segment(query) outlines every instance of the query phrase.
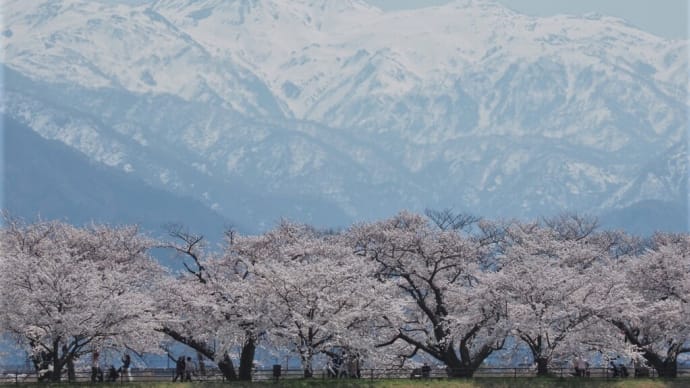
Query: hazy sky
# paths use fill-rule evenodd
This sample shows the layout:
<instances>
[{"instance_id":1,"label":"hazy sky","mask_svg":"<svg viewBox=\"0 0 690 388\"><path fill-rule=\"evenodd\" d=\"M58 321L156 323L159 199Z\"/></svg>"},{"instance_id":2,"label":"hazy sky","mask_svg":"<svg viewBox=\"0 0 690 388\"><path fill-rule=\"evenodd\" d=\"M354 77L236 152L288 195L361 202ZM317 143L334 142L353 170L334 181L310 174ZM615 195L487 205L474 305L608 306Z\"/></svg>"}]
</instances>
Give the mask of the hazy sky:
<instances>
[{"instance_id":1,"label":"hazy sky","mask_svg":"<svg viewBox=\"0 0 690 388\"><path fill-rule=\"evenodd\" d=\"M688 38L688 0L498 0L510 8L530 15L541 16L560 14L582 14L590 12L595 12L622 18L642 29L664 37L677 38ZM367 0L371 3L385 10L408 8L415 8L448 3L450 0Z\"/></svg>"}]
</instances>

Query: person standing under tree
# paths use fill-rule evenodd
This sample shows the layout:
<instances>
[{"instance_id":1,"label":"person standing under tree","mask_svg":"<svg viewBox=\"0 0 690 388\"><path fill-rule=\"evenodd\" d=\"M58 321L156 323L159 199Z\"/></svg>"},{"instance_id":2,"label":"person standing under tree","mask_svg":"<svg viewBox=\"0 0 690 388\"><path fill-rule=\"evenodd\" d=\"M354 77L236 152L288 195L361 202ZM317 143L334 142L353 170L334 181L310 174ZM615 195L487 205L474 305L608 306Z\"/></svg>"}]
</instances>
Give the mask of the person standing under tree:
<instances>
[{"instance_id":1,"label":"person standing under tree","mask_svg":"<svg viewBox=\"0 0 690 388\"><path fill-rule=\"evenodd\" d=\"M431 374L431 368L425 361L423 365L421 368L422 378L430 378Z\"/></svg>"},{"instance_id":2,"label":"person standing under tree","mask_svg":"<svg viewBox=\"0 0 690 388\"><path fill-rule=\"evenodd\" d=\"M132 382L132 379L130 371L131 358L129 354L125 353L122 358L122 362L123 364L121 368L123 378L126 378L128 382Z\"/></svg>"},{"instance_id":3,"label":"person standing under tree","mask_svg":"<svg viewBox=\"0 0 690 388\"><path fill-rule=\"evenodd\" d=\"M96 382L102 382L103 380L103 374L100 368L99 353L97 350L94 350L92 356L91 380L91 382L95 383Z\"/></svg>"},{"instance_id":4,"label":"person standing under tree","mask_svg":"<svg viewBox=\"0 0 690 388\"><path fill-rule=\"evenodd\" d=\"M172 382L176 382L179 376L180 382L184 381L185 377L185 361L184 356L179 356L176 362L175 373L175 375Z\"/></svg>"},{"instance_id":5,"label":"person standing under tree","mask_svg":"<svg viewBox=\"0 0 690 388\"><path fill-rule=\"evenodd\" d=\"M187 357L185 364L185 381L192 381L192 376L194 375L195 371L195 365L191 357Z\"/></svg>"}]
</instances>

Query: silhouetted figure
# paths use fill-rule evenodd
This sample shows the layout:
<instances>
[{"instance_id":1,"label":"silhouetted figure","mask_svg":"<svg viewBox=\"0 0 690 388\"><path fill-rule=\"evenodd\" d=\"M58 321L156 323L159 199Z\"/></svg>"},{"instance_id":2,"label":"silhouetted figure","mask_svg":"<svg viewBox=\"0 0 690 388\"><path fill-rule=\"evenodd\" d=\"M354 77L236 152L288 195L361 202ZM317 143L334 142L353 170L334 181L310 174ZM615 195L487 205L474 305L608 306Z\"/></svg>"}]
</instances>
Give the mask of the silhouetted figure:
<instances>
[{"instance_id":1,"label":"silhouetted figure","mask_svg":"<svg viewBox=\"0 0 690 388\"><path fill-rule=\"evenodd\" d=\"M186 361L185 362L185 366L184 371L185 369L185 381L192 381L192 376L194 375L195 371L195 365L191 357L187 357Z\"/></svg>"},{"instance_id":2,"label":"silhouetted figure","mask_svg":"<svg viewBox=\"0 0 690 388\"><path fill-rule=\"evenodd\" d=\"M92 358L91 378L91 382L95 383L96 382L102 382L103 380L103 373L100 367L100 363L99 358L100 355L98 351L93 351Z\"/></svg>"},{"instance_id":3,"label":"silhouetted figure","mask_svg":"<svg viewBox=\"0 0 690 388\"><path fill-rule=\"evenodd\" d=\"M122 358L122 362L123 364L121 368L121 371L124 377L126 377L128 382L132 382L132 378L130 372L131 356L130 358L129 354L125 354Z\"/></svg>"},{"instance_id":4,"label":"silhouetted figure","mask_svg":"<svg viewBox=\"0 0 690 388\"><path fill-rule=\"evenodd\" d=\"M612 377L619 377L619 373L618 369L613 361L610 361L609 365L612 372Z\"/></svg>"},{"instance_id":5,"label":"silhouetted figure","mask_svg":"<svg viewBox=\"0 0 690 388\"><path fill-rule=\"evenodd\" d=\"M175 375L173 379L173 382L177 381L177 380L179 376L180 382L184 381L185 377L185 360L184 356L179 356L176 362L175 373Z\"/></svg>"},{"instance_id":6,"label":"silhouetted figure","mask_svg":"<svg viewBox=\"0 0 690 388\"><path fill-rule=\"evenodd\" d=\"M422 378L429 378L430 376L431 371L431 367L426 363L424 363L421 369L421 372Z\"/></svg>"},{"instance_id":7,"label":"silhouetted figure","mask_svg":"<svg viewBox=\"0 0 690 388\"><path fill-rule=\"evenodd\" d=\"M113 366L115 365L110 365L107 376L106 381L111 382L115 382L117 381L119 377L119 373L117 369Z\"/></svg>"}]
</instances>

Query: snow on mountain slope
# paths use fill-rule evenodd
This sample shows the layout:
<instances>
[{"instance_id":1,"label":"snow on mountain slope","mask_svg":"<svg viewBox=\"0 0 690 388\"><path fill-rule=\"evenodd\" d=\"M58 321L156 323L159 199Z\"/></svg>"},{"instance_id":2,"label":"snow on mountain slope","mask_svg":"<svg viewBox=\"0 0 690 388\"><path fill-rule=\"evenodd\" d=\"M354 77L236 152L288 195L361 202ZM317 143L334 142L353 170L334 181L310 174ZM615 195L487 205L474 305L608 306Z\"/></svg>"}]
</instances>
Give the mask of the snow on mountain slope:
<instances>
[{"instance_id":1,"label":"snow on mountain slope","mask_svg":"<svg viewBox=\"0 0 690 388\"><path fill-rule=\"evenodd\" d=\"M199 231L212 241L221 241L223 228L229 221L195 200L175 196L166 190L154 189L127 173L95 163L80 153L58 141L45 140L29 128L17 124L14 120L6 118L3 123L5 154L5 168L3 177L5 208L15 216L33 219L39 215L44 219L63 219L74 224L87 224L93 221L121 224L137 223L159 236L166 233L161 226L172 223L186 224L193 230Z\"/></svg>"},{"instance_id":2,"label":"snow on mountain slope","mask_svg":"<svg viewBox=\"0 0 690 388\"><path fill-rule=\"evenodd\" d=\"M688 165L690 161L688 157L688 141L681 141L657 155L641 168L637 178L624 184L620 190L607 201L604 206L612 207L629 206L639 201L660 200L668 202L684 202L686 206L690 203L690 195L688 191Z\"/></svg>"},{"instance_id":3,"label":"snow on mountain slope","mask_svg":"<svg viewBox=\"0 0 690 388\"><path fill-rule=\"evenodd\" d=\"M666 88L666 83L677 84L678 70L688 60L681 55L674 60L662 54L688 48L671 44L656 36L637 30L618 19L593 15L589 18L565 16L537 18L516 13L495 2L474 0L458 1L445 6L407 11L384 13L361 2L351 1L335 2L340 6L333 12L333 2L286 1L195 1L171 0L157 2L155 9L204 45L240 57L267 80L276 95L283 96L297 117L321 120L327 108L314 108L314 103L331 107L337 104L327 98L343 86L342 80L351 80L370 64L361 58L386 63L375 67L378 78L361 91L393 96L411 91L423 94L425 88L442 88L448 84L448 75L483 73L488 83L495 84L514 63L532 63L544 58L567 65L566 85L574 92L572 84L580 71L589 67L610 76L625 70L637 73L642 68L655 70L648 77Z\"/></svg>"},{"instance_id":4,"label":"snow on mountain slope","mask_svg":"<svg viewBox=\"0 0 690 388\"><path fill-rule=\"evenodd\" d=\"M688 41L668 41L637 29L619 19L597 15L540 18L521 15L492 0L459 0L443 6L386 13L360 0L98 0L6 0L3 9L2 45L7 75L2 111L48 138L57 139L102 162L137 175L149 183L195 197L227 215L238 207L234 197L225 194L231 187L242 186L242 199L259 192L289 198L274 216L309 214L326 221L330 207L352 218L384 216L403 207L414 208L455 206L488 215L536 215L568 209L600 213L644 200L687 201L687 186L671 184L688 172L677 162L655 173L662 185L645 184L650 162L687 158L687 147L676 153L665 152L688 140ZM265 211L259 222L270 220ZM321 204L309 211L309 202Z\"/></svg>"},{"instance_id":5,"label":"snow on mountain slope","mask_svg":"<svg viewBox=\"0 0 690 388\"><path fill-rule=\"evenodd\" d=\"M638 30L618 19L594 15L584 18L568 16L538 18L521 15L491 1L468 0L419 10L385 13L356 1L340 2L339 12L334 14L305 1L288 2L274 1L253 2L179 1L157 2L156 9L202 44L236 56L264 78L275 95L282 99L296 117L332 126L367 132L372 140L393 152L407 148L387 139L394 133L413 149L399 155L405 167L415 172L437 160L439 156L420 159L414 147L442 143L469 136L542 136L607 152L624 150L641 157L648 147L661 150L686 136L687 84L687 42L670 42ZM228 15L243 15L238 19L228 23Z\"/></svg>"},{"instance_id":6,"label":"snow on mountain slope","mask_svg":"<svg viewBox=\"0 0 690 388\"><path fill-rule=\"evenodd\" d=\"M152 9L145 6L132 7L122 4L113 4L79 0L60 1L8 1L5 7L5 22L10 36L3 40L5 60L11 67L35 78L57 82L69 82L92 88L120 88L139 93L170 93L188 100L207 102L218 100L243 113L282 116L282 109L262 83L252 72L240 65L216 57Z\"/></svg>"}]
</instances>

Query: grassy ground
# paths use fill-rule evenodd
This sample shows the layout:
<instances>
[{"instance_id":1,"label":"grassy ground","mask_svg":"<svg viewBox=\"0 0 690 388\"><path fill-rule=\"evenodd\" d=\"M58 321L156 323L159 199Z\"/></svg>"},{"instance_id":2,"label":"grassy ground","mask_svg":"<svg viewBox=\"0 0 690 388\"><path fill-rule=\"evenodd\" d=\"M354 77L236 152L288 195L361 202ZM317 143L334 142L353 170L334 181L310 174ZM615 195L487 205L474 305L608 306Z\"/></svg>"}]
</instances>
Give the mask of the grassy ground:
<instances>
[{"instance_id":1,"label":"grassy ground","mask_svg":"<svg viewBox=\"0 0 690 388\"><path fill-rule=\"evenodd\" d=\"M291 380L275 382L237 383L205 383L201 382L185 383L160 382L113 384L104 383L94 384L89 383L73 384L41 384L31 383L15 385L11 384L0 384L2 386L29 387L33 388L56 387L90 387L113 388L117 387L138 388L238 388L312 388L325 387L348 388L418 388L422 387L439 388L542 388L552 387L567 388L573 387L614 388L690 388L690 379L684 378L671 380L649 379L627 379L623 380L577 379L572 378L566 379L518 378L517 379L503 378L480 378L469 380L450 380L444 379L422 380L328 380Z\"/></svg>"}]
</instances>

